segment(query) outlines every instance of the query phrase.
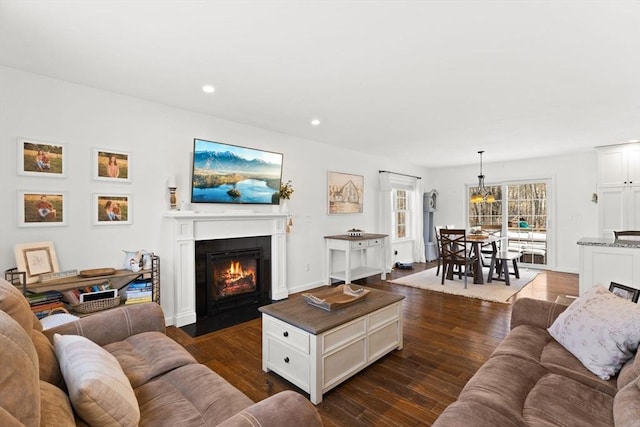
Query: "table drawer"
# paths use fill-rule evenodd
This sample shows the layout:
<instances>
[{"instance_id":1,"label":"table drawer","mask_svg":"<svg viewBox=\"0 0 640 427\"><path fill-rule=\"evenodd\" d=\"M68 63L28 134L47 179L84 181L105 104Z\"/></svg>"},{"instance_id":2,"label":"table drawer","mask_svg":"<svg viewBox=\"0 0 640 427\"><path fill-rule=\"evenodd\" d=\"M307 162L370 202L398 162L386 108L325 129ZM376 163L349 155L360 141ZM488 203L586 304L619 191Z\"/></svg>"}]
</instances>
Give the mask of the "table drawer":
<instances>
[{"instance_id":1,"label":"table drawer","mask_svg":"<svg viewBox=\"0 0 640 427\"><path fill-rule=\"evenodd\" d=\"M368 241L366 240L357 240L359 241L354 241L350 242L350 247L353 249L362 248L366 248L368 245Z\"/></svg>"},{"instance_id":2,"label":"table drawer","mask_svg":"<svg viewBox=\"0 0 640 427\"><path fill-rule=\"evenodd\" d=\"M339 347L362 337L366 335L366 323L364 318L361 318L346 324L335 328L323 334L322 339L323 349L322 351L323 355L328 353Z\"/></svg>"},{"instance_id":3,"label":"table drawer","mask_svg":"<svg viewBox=\"0 0 640 427\"><path fill-rule=\"evenodd\" d=\"M399 321L396 321L385 326L370 334L368 343L369 347L369 352L368 362L375 360L395 348L399 346L399 329L400 331Z\"/></svg>"},{"instance_id":4,"label":"table drawer","mask_svg":"<svg viewBox=\"0 0 640 427\"><path fill-rule=\"evenodd\" d=\"M372 240L368 240L368 245L369 247L376 246L381 246L383 243L383 239L370 239Z\"/></svg>"},{"instance_id":5,"label":"table drawer","mask_svg":"<svg viewBox=\"0 0 640 427\"><path fill-rule=\"evenodd\" d=\"M290 346L306 354L309 354L309 346L310 339L309 334L299 329L271 317L265 317L265 324L266 328L265 331L270 337L279 341L286 345Z\"/></svg>"},{"instance_id":6,"label":"table drawer","mask_svg":"<svg viewBox=\"0 0 640 427\"><path fill-rule=\"evenodd\" d=\"M369 315L369 329L372 330L377 328L389 322L397 320L400 316L400 311L401 305L396 303L389 306L383 308Z\"/></svg>"},{"instance_id":7,"label":"table drawer","mask_svg":"<svg viewBox=\"0 0 640 427\"><path fill-rule=\"evenodd\" d=\"M268 347L267 366L281 376L295 384L307 392L310 390L309 383L310 361L309 356L289 347L276 339L268 337Z\"/></svg>"}]
</instances>

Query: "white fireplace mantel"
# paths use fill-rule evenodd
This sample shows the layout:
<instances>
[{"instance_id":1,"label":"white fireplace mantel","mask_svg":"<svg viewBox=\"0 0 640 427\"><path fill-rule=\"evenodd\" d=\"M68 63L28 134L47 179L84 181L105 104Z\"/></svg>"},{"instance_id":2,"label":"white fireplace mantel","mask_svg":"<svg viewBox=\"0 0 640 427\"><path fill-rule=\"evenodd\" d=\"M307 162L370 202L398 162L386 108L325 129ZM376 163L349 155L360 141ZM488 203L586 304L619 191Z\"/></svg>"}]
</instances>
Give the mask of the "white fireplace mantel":
<instances>
[{"instance_id":1,"label":"white fireplace mantel","mask_svg":"<svg viewBox=\"0 0 640 427\"><path fill-rule=\"evenodd\" d=\"M285 230L288 214L277 212L259 212L239 210L211 213L188 211L169 211L164 214L165 221L171 224L172 232L165 235L166 249L171 252L163 258L163 274L161 284L161 302L167 325L184 326L196 322L195 267L195 242L201 240L261 236L271 236L272 278L271 298L277 301L288 297L286 277L286 234Z\"/></svg>"}]
</instances>

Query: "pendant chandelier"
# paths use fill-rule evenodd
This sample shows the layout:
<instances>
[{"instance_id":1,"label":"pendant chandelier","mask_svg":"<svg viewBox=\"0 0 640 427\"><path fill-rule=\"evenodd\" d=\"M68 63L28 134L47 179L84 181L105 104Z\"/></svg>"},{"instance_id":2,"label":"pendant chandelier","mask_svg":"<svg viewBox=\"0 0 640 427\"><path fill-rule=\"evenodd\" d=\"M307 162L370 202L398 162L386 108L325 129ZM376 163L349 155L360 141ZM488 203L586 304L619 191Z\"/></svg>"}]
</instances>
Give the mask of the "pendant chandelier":
<instances>
[{"instance_id":1,"label":"pendant chandelier","mask_svg":"<svg viewBox=\"0 0 640 427\"><path fill-rule=\"evenodd\" d=\"M482 168L482 156L485 151L482 150L477 152L480 154L480 173L478 176L478 186L477 191L472 194L470 199L471 203L480 203L482 202L493 203L496 201L494 195L485 187L484 180L485 176L483 175Z\"/></svg>"}]
</instances>

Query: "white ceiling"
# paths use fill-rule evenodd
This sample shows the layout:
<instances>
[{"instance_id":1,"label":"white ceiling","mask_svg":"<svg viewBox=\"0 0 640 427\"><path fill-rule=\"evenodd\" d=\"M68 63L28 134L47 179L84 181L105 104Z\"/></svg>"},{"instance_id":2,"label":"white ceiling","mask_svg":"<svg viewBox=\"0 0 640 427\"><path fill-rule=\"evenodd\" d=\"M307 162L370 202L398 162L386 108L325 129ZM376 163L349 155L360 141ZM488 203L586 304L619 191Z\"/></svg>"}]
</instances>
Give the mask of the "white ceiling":
<instances>
[{"instance_id":1,"label":"white ceiling","mask_svg":"<svg viewBox=\"0 0 640 427\"><path fill-rule=\"evenodd\" d=\"M2 65L212 115L316 141L431 167L477 163L479 149L485 149L484 162L553 155L588 150L595 146L640 139L640 0L426 1L265 1L122 1L0 0L0 61ZM201 91L202 84L214 84L217 92L208 96ZM322 120L319 127L310 126L312 117Z\"/></svg>"}]
</instances>

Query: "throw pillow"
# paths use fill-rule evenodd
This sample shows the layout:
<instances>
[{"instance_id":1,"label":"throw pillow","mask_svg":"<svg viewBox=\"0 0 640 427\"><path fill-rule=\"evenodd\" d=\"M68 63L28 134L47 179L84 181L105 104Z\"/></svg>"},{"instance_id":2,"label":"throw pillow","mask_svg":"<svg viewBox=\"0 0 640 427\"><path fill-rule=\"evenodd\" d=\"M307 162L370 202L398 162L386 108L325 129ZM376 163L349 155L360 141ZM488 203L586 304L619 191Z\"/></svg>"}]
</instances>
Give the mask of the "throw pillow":
<instances>
[{"instance_id":1,"label":"throw pillow","mask_svg":"<svg viewBox=\"0 0 640 427\"><path fill-rule=\"evenodd\" d=\"M584 366L603 380L607 380L611 377L615 376L625 362L631 358L637 349L640 342L640 305L615 295L600 285L597 285L578 298L562 313L558 317L548 330L551 336L583 363Z\"/></svg>"},{"instance_id":2,"label":"throw pillow","mask_svg":"<svg viewBox=\"0 0 640 427\"><path fill-rule=\"evenodd\" d=\"M117 360L105 350L85 337L73 335L64 335L54 334L54 346L69 393L69 397L76 412L87 424L97 426L138 426L140 415L137 399L131 385Z\"/></svg>"}]
</instances>

